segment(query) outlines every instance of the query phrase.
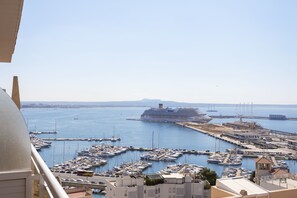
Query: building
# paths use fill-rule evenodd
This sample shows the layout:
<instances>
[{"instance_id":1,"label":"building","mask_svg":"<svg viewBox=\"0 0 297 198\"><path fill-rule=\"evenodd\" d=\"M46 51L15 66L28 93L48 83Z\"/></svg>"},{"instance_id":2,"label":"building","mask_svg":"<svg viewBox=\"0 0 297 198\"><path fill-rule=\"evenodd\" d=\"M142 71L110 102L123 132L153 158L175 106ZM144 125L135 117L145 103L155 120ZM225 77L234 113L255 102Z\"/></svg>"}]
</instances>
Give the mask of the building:
<instances>
[{"instance_id":1,"label":"building","mask_svg":"<svg viewBox=\"0 0 297 198\"><path fill-rule=\"evenodd\" d=\"M268 179L261 181L260 186L244 178L240 177L231 178L223 179L218 179L216 185L211 188L211 198L296 198L297 192L297 183L296 176L292 175L284 180L284 178L272 177Z\"/></svg>"},{"instance_id":2,"label":"building","mask_svg":"<svg viewBox=\"0 0 297 198\"><path fill-rule=\"evenodd\" d=\"M287 120L287 117L284 115L269 115L269 119L272 120Z\"/></svg>"},{"instance_id":3,"label":"building","mask_svg":"<svg viewBox=\"0 0 297 198\"><path fill-rule=\"evenodd\" d=\"M259 198L257 197L266 198L296 198L297 190L297 175L289 174L288 170L282 169L272 169L273 162L265 157L261 157L255 161L256 163L255 177L254 179L255 183L245 178L241 177L227 178L221 179L217 179L216 186L211 186L211 198L223 198L221 197L230 198L237 198L241 197L250 198Z\"/></svg>"},{"instance_id":4,"label":"building","mask_svg":"<svg viewBox=\"0 0 297 198\"><path fill-rule=\"evenodd\" d=\"M196 180L188 174L173 173L168 175L159 175L159 174L136 177L126 176L112 180L108 181L106 189L106 198L151 198L155 197L162 198L204 198L204 181Z\"/></svg>"},{"instance_id":5,"label":"building","mask_svg":"<svg viewBox=\"0 0 297 198\"><path fill-rule=\"evenodd\" d=\"M241 131L235 131L232 133L224 133L224 136L230 137L230 138L238 140L242 142L247 142L259 140L262 137L259 134L259 133L247 131L243 131L239 130Z\"/></svg>"},{"instance_id":6,"label":"building","mask_svg":"<svg viewBox=\"0 0 297 198\"><path fill-rule=\"evenodd\" d=\"M260 177L270 175L272 171L272 167L273 163L272 161L265 157L261 157L257 159L255 163L256 163L255 177L256 177L259 181Z\"/></svg>"}]
</instances>

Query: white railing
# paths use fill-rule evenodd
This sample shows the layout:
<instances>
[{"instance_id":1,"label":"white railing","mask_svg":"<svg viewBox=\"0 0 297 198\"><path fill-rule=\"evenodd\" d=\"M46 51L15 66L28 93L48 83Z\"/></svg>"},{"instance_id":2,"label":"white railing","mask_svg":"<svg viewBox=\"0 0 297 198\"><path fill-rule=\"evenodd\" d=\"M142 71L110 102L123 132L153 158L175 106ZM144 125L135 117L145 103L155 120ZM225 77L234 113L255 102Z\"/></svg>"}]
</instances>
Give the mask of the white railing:
<instances>
[{"instance_id":1,"label":"white railing","mask_svg":"<svg viewBox=\"0 0 297 198\"><path fill-rule=\"evenodd\" d=\"M43 183L43 186L46 190L49 197L58 198L68 198L68 196L58 181L49 169L47 165L46 165L44 161L36 150L33 145L31 145L31 149L32 155L31 154L32 161L38 174L41 178L39 179L44 180L40 182ZM42 195L42 192L38 192L41 193ZM43 196L38 196L41 197Z\"/></svg>"}]
</instances>

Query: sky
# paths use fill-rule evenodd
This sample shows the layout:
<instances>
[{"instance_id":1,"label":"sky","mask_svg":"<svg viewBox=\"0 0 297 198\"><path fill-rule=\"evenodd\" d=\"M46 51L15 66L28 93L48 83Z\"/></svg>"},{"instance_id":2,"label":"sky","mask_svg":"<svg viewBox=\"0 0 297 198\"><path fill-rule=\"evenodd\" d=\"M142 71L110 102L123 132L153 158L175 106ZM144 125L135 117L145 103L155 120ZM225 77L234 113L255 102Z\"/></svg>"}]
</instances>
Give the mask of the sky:
<instances>
[{"instance_id":1,"label":"sky","mask_svg":"<svg viewBox=\"0 0 297 198\"><path fill-rule=\"evenodd\" d=\"M297 1L253 0L246 1L228 0L185 0L148 0L144 1L134 0L83 0L62 0L41 1L25 0L20 27L12 64L0 63L0 86L11 93L12 76L18 75L22 101L114 101L137 100L149 98L185 102L208 103L223 103L286 104L297 104Z\"/></svg>"}]
</instances>

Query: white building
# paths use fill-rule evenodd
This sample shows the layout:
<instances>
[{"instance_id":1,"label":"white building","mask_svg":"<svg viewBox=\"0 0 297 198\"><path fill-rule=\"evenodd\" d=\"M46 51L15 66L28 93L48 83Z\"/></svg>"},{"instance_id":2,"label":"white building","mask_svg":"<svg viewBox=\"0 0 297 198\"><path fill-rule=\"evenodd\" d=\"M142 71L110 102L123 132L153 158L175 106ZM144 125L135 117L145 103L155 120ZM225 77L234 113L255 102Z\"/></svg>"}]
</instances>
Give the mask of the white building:
<instances>
[{"instance_id":1,"label":"white building","mask_svg":"<svg viewBox=\"0 0 297 198\"><path fill-rule=\"evenodd\" d=\"M149 175L145 177L136 177L126 176L119 178L114 179L107 182L106 193L106 198L169 198L204 198L204 181L196 180L190 175L185 175L177 173L175 173L168 175Z\"/></svg>"}]
</instances>

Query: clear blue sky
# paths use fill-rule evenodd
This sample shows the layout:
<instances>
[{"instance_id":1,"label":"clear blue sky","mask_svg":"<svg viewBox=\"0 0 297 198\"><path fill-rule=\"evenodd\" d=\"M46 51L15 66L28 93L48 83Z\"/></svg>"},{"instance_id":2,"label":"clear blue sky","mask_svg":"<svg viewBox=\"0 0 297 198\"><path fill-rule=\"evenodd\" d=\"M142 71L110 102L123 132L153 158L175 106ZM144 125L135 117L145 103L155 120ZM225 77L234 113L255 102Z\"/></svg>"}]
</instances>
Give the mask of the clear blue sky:
<instances>
[{"instance_id":1,"label":"clear blue sky","mask_svg":"<svg viewBox=\"0 0 297 198\"><path fill-rule=\"evenodd\" d=\"M26 0L24 5L22 19L15 52L12 64L0 64L0 85L10 91L12 76L19 75L22 100L39 101L104 101L137 100L144 98L154 98L177 101L215 103L233 103L246 102L276 104L297 104L297 1L265 0L234 1L162 0L131 1L91 0L78 1L74 0L65 0L35 1Z\"/></svg>"}]
</instances>

